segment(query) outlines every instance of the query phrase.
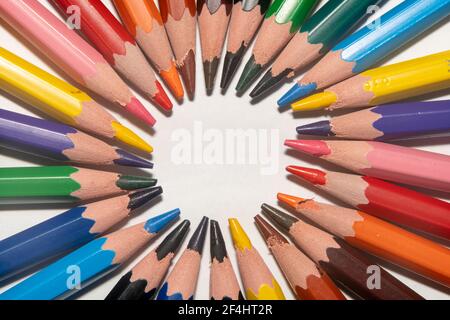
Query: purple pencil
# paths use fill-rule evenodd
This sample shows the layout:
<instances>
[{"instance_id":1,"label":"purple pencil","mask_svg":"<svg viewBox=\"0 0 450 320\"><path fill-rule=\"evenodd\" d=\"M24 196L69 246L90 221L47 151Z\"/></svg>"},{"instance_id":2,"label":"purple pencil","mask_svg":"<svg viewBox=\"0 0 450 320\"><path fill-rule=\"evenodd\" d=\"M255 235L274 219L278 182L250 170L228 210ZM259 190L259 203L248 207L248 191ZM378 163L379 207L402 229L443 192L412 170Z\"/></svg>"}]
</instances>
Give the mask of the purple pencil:
<instances>
[{"instance_id":1,"label":"purple pencil","mask_svg":"<svg viewBox=\"0 0 450 320\"><path fill-rule=\"evenodd\" d=\"M402 103L398 104L389 104L375 107L332 118L331 120L321 121L297 127L297 134L321 136L334 136L347 139L368 140L376 140L383 141L388 140L409 138L415 136L431 135L435 134L450 133L450 100L443 100L439 101Z\"/></svg>"},{"instance_id":2,"label":"purple pencil","mask_svg":"<svg viewBox=\"0 0 450 320\"><path fill-rule=\"evenodd\" d=\"M69 126L46 120L32 117L9 111L0 108L0 146L10 149L54 160L96 165L119 165L146 168L153 168L152 163L120 149L114 148L102 141L81 132L76 129Z\"/></svg>"}]
</instances>

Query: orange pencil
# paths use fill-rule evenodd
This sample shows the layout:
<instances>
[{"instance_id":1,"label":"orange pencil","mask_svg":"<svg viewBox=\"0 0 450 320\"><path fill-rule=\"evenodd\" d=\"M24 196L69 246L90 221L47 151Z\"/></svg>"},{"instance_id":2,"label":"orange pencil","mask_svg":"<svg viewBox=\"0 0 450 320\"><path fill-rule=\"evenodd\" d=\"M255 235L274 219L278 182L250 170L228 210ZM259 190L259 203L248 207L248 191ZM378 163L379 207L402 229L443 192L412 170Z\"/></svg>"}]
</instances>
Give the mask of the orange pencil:
<instances>
[{"instance_id":1,"label":"orange pencil","mask_svg":"<svg viewBox=\"0 0 450 320\"><path fill-rule=\"evenodd\" d=\"M178 100L183 100L184 92L180 79L173 54L164 26L162 18L153 0L112 0L124 24L128 31L136 40L161 77Z\"/></svg>"},{"instance_id":2,"label":"orange pencil","mask_svg":"<svg viewBox=\"0 0 450 320\"><path fill-rule=\"evenodd\" d=\"M326 230L343 239L352 245L387 260L395 263L400 266L444 285L450 288L450 250L438 244L414 234L394 225L360 211L326 204L310 200L279 193L278 200L294 208L296 212L306 217L319 225Z\"/></svg>"}]
</instances>

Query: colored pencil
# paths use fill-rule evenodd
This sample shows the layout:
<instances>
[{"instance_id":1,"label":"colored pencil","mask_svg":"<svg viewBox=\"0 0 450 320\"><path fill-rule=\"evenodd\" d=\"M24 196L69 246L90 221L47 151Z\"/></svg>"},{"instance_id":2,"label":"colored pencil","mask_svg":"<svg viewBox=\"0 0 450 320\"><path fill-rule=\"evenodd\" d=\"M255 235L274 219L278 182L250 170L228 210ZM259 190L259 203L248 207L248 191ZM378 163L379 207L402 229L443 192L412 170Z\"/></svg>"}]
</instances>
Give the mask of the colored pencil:
<instances>
[{"instance_id":1,"label":"colored pencil","mask_svg":"<svg viewBox=\"0 0 450 320\"><path fill-rule=\"evenodd\" d=\"M84 201L104 197L124 194L131 190L151 187L156 185L157 180L146 176L138 176L124 175L119 173L94 170L69 166L42 166L38 167L8 167L0 168L0 203L18 204L29 203L52 203Z\"/></svg>"},{"instance_id":2,"label":"colored pencil","mask_svg":"<svg viewBox=\"0 0 450 320\"><path fill-rule=\"evenodd\" d=\"M201 221L190 240L187 247L162 286L157 296L157 300L193 300L197 284L203 248L206 236L209 218L203 217Z\"/></svg>"},{"instance_id":3,"label":"colored pencil","mask_svg":"<svg viewBox=\"0 0 450 320\"><path fill-rule=\"evenodd\" d=\"M195 0L159 0L159 6L162 19L176 59L176 63L184 83L185 89L189 99L193 100L195 94L196 82L196 65L195 61L196 49L196 7Z\"/></svg>"},{"instance_id":4,"label":"colored pencil","mask_svg":"<svg viewBox=\"0 0 450 320\"><path fill-rule=\"evenodd\" d=\"M134 39L101 1L95 0L52 0L53 4L66 19L70 18L72 6L76 6L80 13L80 18L81 22L79 32L87 38L115 70L142 92L145 93L154 104L166 110L171 110L173 106L165 91L157 79L151 67Z\"/></svg>"},{"instance_id":5,"label":"colored pencil","mask_svg":"<svg viewBox=\"0 0 450 320\"><path fill-rule=\"evenodd\" d=\"M182 100L184 95L183 87L177 70L175 61L160 13L153 0L112 0L121 18L124 25L128 31L136 40L161 77L178 100Z\"/></svg>"},{"instance_id":6,"label":"colored pencil","mask_svg":"<svg viewBox=\"0 0 450 320\"><path fill-rule=\"evenodd\" d=\"M345 108L365 107L392 102L428 93L450 88L450 74L449 70L450 50L382 67L369 70L362 73L328 88L324 92L316 94L294 103L291 106L294 111L308 111L326 108L330 110Z\"/></svg>"},{"instance_id":7,"label":"colored pencil","mask_svg":"<svg viewBox=\"0 0 450 320\"><path fill-rule=\"evenodd\" d=\"M189 229L190 224L189 220L184 220L167 236L155 250L153 250L146 256L126 274L121 278L104 300L152 300L157 292L161 283L169 268L173 259Z\"/></svg>"},{"instance_id":8,"label":"colored pencil","mask_svg":"<svg viewBox=\"0 0 450 320\"><path fill-rule=\"evenodd\" d=\"M387 260L448 287L450 286L450 249L414 234L394 225L360 211L330 205L310 200L283 194L278 194L278 200L294 208L300 214L316 223L329 232L345 240L349 244Z\"/></svg>"},{"instance_id":9,"label":"colored pencil","mask_svg":"<svg viewBox=\"0 0 450 320\"><path fill-rule=\"evenodd\" d=\"M439 100L441 101L417 102L411 102L395 104L382 105L336 117L331 118L331 120L320 121L297 127L297 133L302 135L327 136L331 136L345 139L366 140L375 140L380 141L404 139L425 135L446 134L450 132L450 100Z\"/></svg>"},{"instance_id":10,"label":"colored pencil","mask_svg":"<svg viewBox=\"0 0 450 320\"><path fill-rule=\"evenodd\" d=\"M73 126L89 133L95 134L109 139L114 138L146 152L152 152L153 148L146 142L129 129L121 124L99 104L81 90L35 66L3 48L0 48L0 88L23 101L63 123Z\"/></svg>"},{"instance_id":11,"label":"colored pencil","mask_svg":"<svg viewBox=\"0 0 450 320\"><path fill-rule=\"evenodd\" d=\"M423 298L378 265L365 256L359 251L349 245L344 241L332 235L268 205L264 205L262 208L265 215L275 222L283 231L288 232L296 245L303 251L337 282L345 288L360 298L370 300L421 300Z\"/></svg>"},{"instance_id":12,"label":"colored pencil","mask_svg":"<svg viewBox=\"0 0 450 320\"><path fill-rule=\"evenodd\" d=\"M41 264L89 242L105 232L115 225L127 218L132 210L136 209L154 199L162 193L161 187L145 189L128 194L76 207L45 221L0 241L0 281L29 270L35 266Z\"/></svg>"},{"instance_id":13,"label":"colored pencil","mask_svg":"<svg viewBox=\"0 0 450 320\"><path fill-rule=\"evenodd\" d=\"M287 171L314 185L314 186L359 209L384 220L387 220L403 226L431 234L435 236L450 239L450 203L436 199L412 190L372 177L329 171L308 168L296 166L288 166Z\"/></svg>"},{"instance_id":14,"label":"colored pencil","mask_svg":"<svg viewBox=\"0 0 450 320\"><path fill-rule=\"evenodd\" d=\"M235 73L238 68L245 53L262 22L265 14L270 5L271 0L234 0L230 23L227 45L227 50L224 62L220 87L224 90L226 90L232 80Z\"/></svg>"},{"instance_id":15,"label":"colored pencil","mask_svg":"<svg viewBox=\"0 0 450 320\"><path fill-rule=\"evenodd\" d=\"M266 14L260 30L256 39L251 58L247 62L236 87L236 91L241 94L249 88L254 81L260 74L283 49L299 29L317 3L317 0L275 0L269 8Z\"/></svg>"},{"instance_id":16,"label":"colored pencil","mask_svg":"<svg viewBox=\"0 0 450 320\"><path fill-rule=\"evenodd\" d=\"M78 292L80 288L84 288L111 272L117 269L131 257L146 246L149 242L153 238L180 215L180 211L176 209L150 219L145 222L117 231L96 239L83 246L24 280L0 295L0 300L47 300L59 298L66 298Z\"/></svg>"},{"instance_id":17,"label":"colored pencil","mask_svg":"<svg viewBox=\"0 0 450 320\"><path fill-rule=\"evenodd\" d=\"M329 0L303 24L299 31L287 45L274 62L272 66L252 91L250 95L253 99L268 91L284 80L290 79L294 77L296 73L319 59L331 49L335 44L349 33L364 20L369 16L371 7L379 4L381 0Z\"/></svg>"},{"instance_id":18,"label":"colored pencil","mask_svg":"<svg viewBox=\"0 0 450 320\"><path fill-rule=\"evenodd\" d=\"M285 300L285 297L281 288L257 250L253 246L250 240L238 221L236 218L229 218L229 224L230 230L236 252L239 270L245 291L245 293L247 300Z\"/></svg>"},{"instance_id":19,"label":"colored pencil","mask_svg":"<svg viewBox=\"0 0 450 320\"><path fill-rule=\"evenodd\" d=\"M112 102L118 104L134 116L152 126L157 122L107 62L100 53L93 48L82 38L36 0L18 0L16 1L0 1L0 17L61 69L76 82Z\"/></svg>"},{"instance_id":20,"label":"colored pencil","mask_svg":"<svg viewBox=\"0 0 450 320\"><path fill-rule=\"evenodd\" d=\"M328 161L360 174L371 176L382 179L450 193L450 156L426 151L379 142L371 141L338 141L286 140L285 145L305 153Z\"/></svg>"},{"instance_id":21,"label":"colored pencil","mask_svg":"<svg viewBox=\"0 0 450 320\"><path fill-rule=\"evenodd\" d=\"M65 125L42 119L32 117L9 111L0 109L0 146L5 148L22 152L54 160L96 165L118 165L139 167L146 168L153 168L153 163L136 156L123 150L114 148L102 141L81 132L74 128Z\"/></svg>"},{"instance_id":22,"label":"colored pencil","mask_svg":"<svg viewBox=\"0 0 450 320\"><path fill-rule=\"evenodd\" d=\"M197 0L197 12L202 52L202 56L204 73L206 90L208 95L212 94L214 86L218 65L219 64L226 35L233 4L231 0Z\"/></svg>"},{"instance_id":23,"label":"colored pencil","mask_svg":"<svg viewBox=\"0 0 450 320\"><path fill-rule=\"evenodd\" d=\"M255 218L255 222L259 230L271 252L284 274L298 300L347 300L326 273L315 265L315 263L293 245L264 219L259 214Z\"/></svg>"},{"instance_id":24,"label":"colored pencil","mask_svg":"<svg viewBox=\"0 0 450 320\"><path fill-rule=\"evenodd\" d=\"M277 102L281 106L286 106L316 90L323 89L371 68L389 55L426 31L445 18L450 14L450 0L409 0L402 2L374 21L369 23L363 28L350 35L339 43Z\"/></svg>"},{"instance_id":25,"label":"colored pencil","mask_svg":"<svg viewBox=\"0 0 450 320\"><path fill-rule=\"evenodd\" d=\"M228 257L226 247L220 227L219 223L215 220L211 220L210 225L210 252L211 256L210 277L210 300L244 300L237 278L232 265Z\"/></svg>"}]
</instances>

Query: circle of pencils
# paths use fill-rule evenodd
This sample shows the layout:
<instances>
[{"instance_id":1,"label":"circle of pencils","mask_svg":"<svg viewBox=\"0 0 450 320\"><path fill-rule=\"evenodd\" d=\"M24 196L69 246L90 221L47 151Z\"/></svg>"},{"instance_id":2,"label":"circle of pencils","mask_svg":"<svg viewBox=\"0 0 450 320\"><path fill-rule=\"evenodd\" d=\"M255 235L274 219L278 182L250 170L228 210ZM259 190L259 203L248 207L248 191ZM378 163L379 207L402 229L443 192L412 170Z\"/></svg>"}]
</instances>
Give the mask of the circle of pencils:
<instances>
[{"instance_id":1,"label":"circle of pencils","mask_svg":"<svg viewBox=\"0 0 450 320\"><path fill-rule=\"evenodd\" d=\"M308 168L296 166L288 166L287 171L314 185L316 187L357 208L380 218L420 231L428 233L434 236L450 239L450 203L417 192L373 177L349 174Z\"/></svg>"},{"instance_id":2,"label":"circle of pencils","mask_svg":"<svg viewBox=\"0 0 450 320\"><path fill-rule=\"evenodd\" d=\"M162 187L155 187L134 192L121 196L79 206L71 209L43 222L0 241L0 281L28 270L34 266L40 264L71 250L92 240L128 217L132 211L146 204L157 197L162 193Z\"/></svg>"},{"instance_id":3,"label":"circle of pencils","mask_svg":"<svg viewBox=\"0 0 450 320\"><path fill-rule=\"evenodd\" d=\"M382 179L445 192L450 192L450 156L416 149L379 142L371 141L359 141L287 140L285 145L305 153L333 163L360 174L376 177Z\"/></svg>"},{"instance_id":4,"label":"circle of pencils","mask_svg":"<svg viewBox=\"0 0 450 320\"><path fill-rule=\"evenodd\" d=\"M132 176L111 172L94 170L69 166L43 166L41 167L28 167L0 168L0 203L16 204L31 203L46 203L69 202L84 201L98 198L115 196L126 193L133 190L151 187L156 185L157 180L146 176Z\"/></svg>"},{"instance_id":5,"label":"circle of pencils","mask_svg":"<svg viewBox=\"0 0 450 320\"><path fill-rule=\"evenodd\" d=\"M149 300L153 299L157 292L161 283L169 268L173 259L189 229L190 224L189 220L184 220L172 231L166 237L156 249L152 251L146 256L126 274L121 278L104 300Z\"/></svg>"},{"instance_id":6,"label":"circle of pencils","mask_svg":"<svg viewBox=\"0 0 450 320\"><path fill-rule=\"evenodd\" d=\"M164 231L165 227L176 219L180 215L180 210L176 209L150 219L145 222L105 235L90 242L24 280L1 294L0 300L46 300L60 298L66 298L77 292L76 288L82 285L86 286L118 268L153 239L159 232ZM78 273L79 279L73 281L73 288L68 277L68 269Z\"/></svg>"},{"instance_id":7,"label":"circle of pencils","mask_svg":"<svg viewBox=\"0 0 450 320\"><path fill-rule=\"evenodd\" d=\"M134 116L152 126L157 122L133 94L129 88L110 66L100 53L92 47L73 30L44 7L39 1L31 0L19 0L17 1L0 1L0 17L8 23L32 44L74 80L113 103L117 103Z\"/></svg>"},{"instance_id":8,"label":"circle of pencils","mask_svg":"<svg viewBox=\"0 0 450 320\"><path fill-rule=\"evenodd\" d=\"M153 164L146 160L136 156L123 150L114 148L102 141L81 132L74 128L65 125L42 119L36 118L5 110L0 109L0 146L5 148L30 154L58 161L72 162L95 165L117 165L138 167L145 168L152 168Z\"/></svg>"},{"instance_id":9,"label":"circle of pencils","mask_svg":"<svg viewBox=\"0 0 450 320\"><path fill-rule=\"evenodd\" d=\"M303 300L344 300L346 299L326 273L321 270L305 255L294 246L264 219L258 214L254 219L272 254L282 270L297 298Z\"/></svg>"},{"instance_id":10,"label":"circle of pencils","mask_svg":"<svg viewBox=\"0 0 450 320\"><path fill-rule=\"evenodd\" d=\"M403 300L419 300L423 298L387 272L382 268L343 241L315 227L293 217L269 205L262 206L263 213L276 223L279 227L290 235L295 243L328 274L346 288L358 296L364 299ZM377 281L371 281L369 271L373 269L377 274Z\"/></svg>"},{"instance_id":11,"label":"circle of pencils","mask_svg":"<svg viewBox=\"0 0 450 320\"><path fill-rule=\"evenodd\" d=\"M184 91L176 66L175 60L172 51L164 26L161 16L154 2L146 0L112 0L125 26L130 34L134 36L136 40L161 77L173 93L177 100L181 101L184 95Z\"/></svg>"},{"instance_id":12,"label":"circle of pencils","mask_svg":"<svg viewBox=\"0 0 450 320\"><path fill-rule=\"evenodd\" d=\"M263 77L250 94L251 98L256 98L274 87L279 83L295 76L295 74L322 57L341 39L369 15L371 6L380 4L380 0L332 0L327 2L303 24L299 31L286 46L274 62L272 66Z\"/></svg>"},{"instance_id":13,"label":"circle of pencils","mask_svg":"<svg viewBox=\"0 0 450 320\"><path fill-rule=\"evenodd\" d=\"M278 193L278 200L293 208L298 213L306 217L333 234L343 239L354 246L383 258L431 279L448 287L450 286L450 250L445 247L400 228L394 225L360 211L335 206Z\"/></svg>"},{"instance_id":14,"label":"circle of pencils","mask_svg":"<svg viewBox=\"0 0 450 320\"><path fill-rule=\"evenodd\" d=\"M209 219L207 217L203 217L197 228L194 232L185 250L177 262L158 293L157 300L193 300L199 274L203 248L207 232Z\"/></svg>"},{"instance_id":15,"label":"circle of pencils","mask_svg":"<svg viewBox=\"0 0 450 320\"><path fill-rule=\"evenodd\" d=\"M310 94L314 91L325 88L355 75L375 65L388 55L428 30L434 25L445 19L450 13L450 5L449 1L433 0L413 0L402 2L387 12L374 22L369 23L364 27L347 37L339 43L327 54L299 81L277 102L281 106L286 106L299 99Z\"/></svg>"}]
</instances>

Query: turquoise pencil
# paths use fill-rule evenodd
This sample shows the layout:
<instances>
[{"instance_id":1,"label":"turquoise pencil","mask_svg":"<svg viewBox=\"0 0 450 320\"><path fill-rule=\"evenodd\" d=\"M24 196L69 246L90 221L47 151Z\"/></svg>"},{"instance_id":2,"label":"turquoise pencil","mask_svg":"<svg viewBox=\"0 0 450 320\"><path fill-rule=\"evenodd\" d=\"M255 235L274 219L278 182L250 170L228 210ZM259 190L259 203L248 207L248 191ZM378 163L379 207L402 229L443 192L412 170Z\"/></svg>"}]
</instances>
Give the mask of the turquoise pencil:
<instances>
[{"instance_id":1,"label":"turquoise pencil","mask_svg":"<svg viewBox=\"0 0 450 320\"><path fill-rule=\"evenodd\" d=\"M178 208L136 225L112 233L92 241L38 272L0 295L0 300L46 300L66 298L78 292L105 275L118 268L132 256L141 249L153 238L170 223L178 217L181 212Z\"/></svg>"},{"instance_id":2,"label":"turquoise pencil","mask_svg":"<svg viewBox=\"0 0 450 320\"><path fill-rule=\"evenodd\" d=\"M310 94L316 90L323 89L353 76L374 66L387 56L450 15L450 0L406 0L401 3L374 21L369 23L363 28L349 36L338 44L278 101L279 106L283 107Z\"/></svg>"}]
</instances>

